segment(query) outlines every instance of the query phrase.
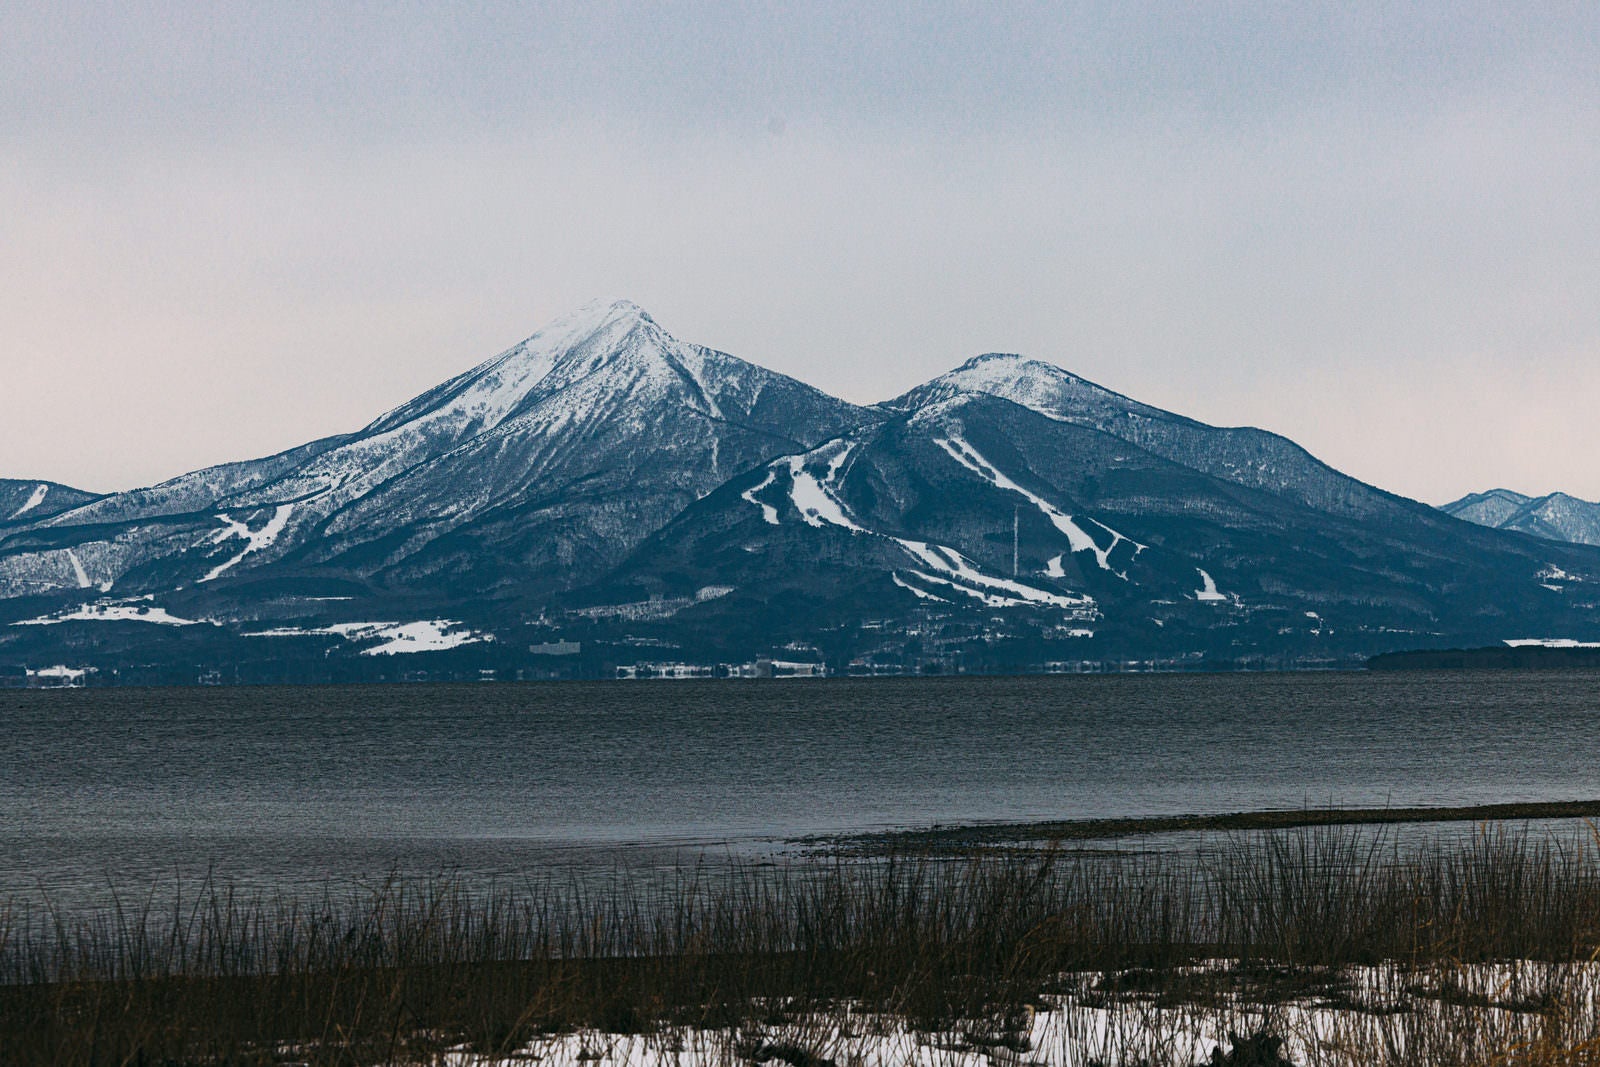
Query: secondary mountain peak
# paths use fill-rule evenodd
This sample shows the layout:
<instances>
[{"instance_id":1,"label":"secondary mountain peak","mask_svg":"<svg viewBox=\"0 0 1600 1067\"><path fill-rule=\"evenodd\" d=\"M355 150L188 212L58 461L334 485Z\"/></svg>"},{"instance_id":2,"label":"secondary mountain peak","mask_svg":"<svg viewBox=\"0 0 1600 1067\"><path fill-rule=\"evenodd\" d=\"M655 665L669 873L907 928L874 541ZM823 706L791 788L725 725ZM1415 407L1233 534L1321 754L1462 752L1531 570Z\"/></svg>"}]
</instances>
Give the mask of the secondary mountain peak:
<instances>
[{"instance_id":1,"label":"secondary mountain peak","mask_svg":"<svg viewBox=\"0 0 1600 1067\"><path fill-rule=\"evenodd\" d=\"M885 406L907 412L962 395L983 394L999 397L1058 420L1092 422L1131 412L1152 416L1165 414L1052 364L1013 353L986 353L972 358L951 371L905 393Z\"/></svg>"},{"instance_id":2,"label":"secondary mountain peak","mask_svg":"<svg viewBox=\"0 0 1600 1067\"><path fill-rule=\"evenodd\" d=\"M1497 487L1485 492L1470 494L1441 507L1441 511L1461 519L1492 528L1512 530L1551 540L1600 545L1600 503L1589 502L1561 492L1534 497Z\"/></svg>"},{"instance_id":3,"label":"secondary mountain peak","mask_svg":"<svg viewBox=\"0 0 1600 1067\"><path fill-rule=\"evenodd\" d=\"M1368 517L1392 511L1398 500L1328 468L1286 438L1252 427L1218 428L1135 400L1047 362L1007 353L983 354L883 405L903 413L920 412L962 396L993 396L1057 421L1091 429L1116 437L1164 459L1237 484L1283 496L1334 514Z\"/></svg>"}]
</instances>

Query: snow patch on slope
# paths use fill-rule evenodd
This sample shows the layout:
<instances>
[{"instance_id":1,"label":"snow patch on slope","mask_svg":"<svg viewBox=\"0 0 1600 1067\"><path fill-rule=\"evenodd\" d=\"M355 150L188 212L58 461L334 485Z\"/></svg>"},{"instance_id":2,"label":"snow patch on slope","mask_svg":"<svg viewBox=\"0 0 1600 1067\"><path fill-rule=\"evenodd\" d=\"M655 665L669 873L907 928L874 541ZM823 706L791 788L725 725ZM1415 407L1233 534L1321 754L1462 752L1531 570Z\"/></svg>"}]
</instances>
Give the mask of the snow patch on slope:
<instances>
[{"instance_id":1,"label":"snow patch on slope","mask_svg":"<svg viewBox=\"0 0 1600 1067\"><path fill-rule=\"evenodd\" d=\"M924 542L893 538L899 545L925 565L941 573L935 576L915 569L911 573L927 581L948 585L991 606L1050 606L1066 609L1081 609L1094 603L1087 596L1062 594L1042 589L1014 580L984 574L975 562L953 549Z\"/></svg>"},{"instance_id":2,"label":"snow patch on slope","mask_svg":"<svg viewBox=\"0 0 1600 1067\"><path fill-rule=\"evenodd\" d=\"M33 491L27 501L10 516L11 519L16 519L35 508L42 503L48 492L49 488L48 484L40 484Z\"/></svg>"},{"instance_id":3,"label":"snow patch on slope","mask_svg":"<svg viewBox=\"0 0 1600 1067\"><path fill-rule=\"evenodd\" d=\"M1553 564L1548 564L1534 576L1541 580L1541 584L1548 582L1580 582L1584 580L1582 577L1572 574Z\"/></svg>"},{"instance_id":4,"label":"snow patch on slope","mask_svg":"<svg viewBox=\"0 0 1600 1067\"><path fill-rule=\"evenodd\" d=\"M786 461L791 484L790 489L791 500L807 525L819 528L828 525L838 526L859 534L871 532L849 518L843 504L832 491L840 469L854 445L846 442L839 451L828 460L826 475L821 480L807 470L807 460L824 450L788 457ZM824 449L837 449L839 445L829 445Z\"/></svg>"},{"instance_id":5,"label":"snow patch on slope","mask_svg":"<svg viewBox=\"0 0 1600 1067\"><path fill-rule=\"evenodd\" d=\"M789 474L791 500L805 522L814 527L835 526L859 534L881 536L895 543L921 565L937 573L912 568L907 573L927 583L950 588L993 607L1020 606L1047 606L1070 610L1092 608L1094 601L1088 596L1056 593L1009 579L984 574L976 563L950 547L878 533L853 520L834 488L842 470L854 448L854 442L831 442L809 453L774 461L773 468L782 463ZM826 473L819 478L807 468L822 457L826 457ZM896 583L909 588L896 572Z\"/></svg>"},{"instance_id":6,"label":"snow patch on slope","mask_svg":"<svg viewBox=\"0 0 1600 1067\"><path fill-rule=\"evenodd\" d=\"M215 567L198 581L203 582L212 581L239 563L247 556L270 547L282 532L294 510L294 504L280 504L275 510L274 514L260 530L251 531L247 525L224 514L219 516L225 527L212 537L212 544L219 544L233 537L243 538L247 543L241 551L223 563Z\"/></svg>"},{"instance_id":7,"label":"snow patch on slope","mask_svg":"<svg viewBox=\"0 0 1600 1067\"><path fill-rule=\"evenodd\" d=\"M376 647L362 650L361 654L367 656L402 654L446 650L468 644L494 640L492 635L477 633L471 630L457 629L459 623L449 620L428 620L390 627L377 634L384 642Z\"/></svg>"},{"instance_id":8,"label":"snow patch on slope","mask_svg":"<svg viewBox=\"0 0 1600 1067\"><path fill-rule=\"evenodd\" d=\"M1195 596L1196 600L1204 602L1225 602L1229 600L1229 596L1220 592L1212 576L1204 569L1196 568L1202 579L1203 584L1202 588L1196 591Z\"/></svg>"},{"instance_id":9,"label":"snow patch on slope","mask_svg":"<svg viewBox=\"0 0 1600 1067\"><path fill-rule=\"evenodd\" d=\"M719 421L727 418L716 397L718 383L711 381L707 357L708 351L698 346L681 344L674 345L674 362L689 379L705 406L705 413Z\"/></svg>"},{"instance_id":10,"label":"snow patch on slope","mask_svg":"<svg viewBox=\"0 0 1600 1067\"><path fill-rule=\"evenodd\" d=\"M891 576L894 584L913 593L919 599L926 599L944 603L950 603L947 599L925 590L902 579L898 572L893 572Z\"/></svg>"},{"instance_id":11,"label":"snow patch on slope","mask_svg":"<svg viewBox=\"0 0 1600 1067\"><path fill-rule=\"evenodd\" d=\"M777 508L758 499L756 495L771 485L775 480L777 474L769 467L761 483L746 490L741 494L741 498L751 504L761 508L764 521L771 525L781 525Z\"/></svg>"},{"instance_id":12,"label":"snow patch on slope","mask_svg":"<svg viewBox=\"0 0 1600 1067\"><path fill-rule=\"evenodd\" d=\"M66 548L66 554L71 564L79 588L90 588L92 584L81 561L73 550Z\"/></svg>"},{"instance_id":13,"label":"snow patch on slope","mask_svg":"<svg viewBox=\"0 0 1600 1067\"><path fill-rule=\"evenodd\" d=\"M961 465L1001 489L1016 493L1028 500L1066 537L1073 552L1086 551L1092 552L1099 567L1126 580L1126 573L1112 569L1109 557L1122 541L1134 546L1134 556L1146 547L1097 520L1090 520L1112 535L1111 544L1102 550L1091 535L1068 515L1035 493L1024 488L1001 472L965 440L953 435L949 438L934 438L935 443ZM1055 569L1060 570L1058 557Z\"/></svg>"}]
</instances>

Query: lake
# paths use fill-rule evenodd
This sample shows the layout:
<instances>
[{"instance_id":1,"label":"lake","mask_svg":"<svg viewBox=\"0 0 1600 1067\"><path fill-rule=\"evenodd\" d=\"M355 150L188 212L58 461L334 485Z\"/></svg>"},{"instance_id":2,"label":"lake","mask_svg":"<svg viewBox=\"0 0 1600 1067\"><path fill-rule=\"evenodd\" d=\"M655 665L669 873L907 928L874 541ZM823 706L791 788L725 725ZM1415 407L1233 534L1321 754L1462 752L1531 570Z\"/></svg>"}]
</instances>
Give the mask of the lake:
<instances>
[{"instance_id":1,"label":"lake","mask_svg":"<svg viewBox=\"0 0 1600 1067\"><path fill-rule=\"evenodd\" d=\"M680 862L685 853L773 851L800 835L947 823L1215 812L1330 805L1399 806L1580 799L1600 796L1600 673L1388 672L645 682L0 691L0 899L43 892L71 903L213 872L246 887L281 888L444 869L504 878L532 868Z\"/></svg>"}]
</instances>

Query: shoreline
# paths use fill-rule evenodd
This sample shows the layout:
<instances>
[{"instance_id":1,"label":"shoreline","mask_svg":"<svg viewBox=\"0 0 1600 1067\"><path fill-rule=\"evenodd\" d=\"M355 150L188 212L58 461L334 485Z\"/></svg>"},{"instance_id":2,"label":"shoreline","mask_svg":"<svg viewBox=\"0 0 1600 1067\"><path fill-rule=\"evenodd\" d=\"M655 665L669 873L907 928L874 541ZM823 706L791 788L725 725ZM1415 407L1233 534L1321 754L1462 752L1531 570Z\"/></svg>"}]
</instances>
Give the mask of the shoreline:
<instances>
[{"instance_id":1,"label":"shoreline","mask_svg":"<svg viewBox=\"0 0 1600 1067\"><path fill-rule=\"evenodd\" d=\"M1570 801L1375 808L1340 807L1266 810L1228 813L1056 820L986 824L938 825L922 828L797 837L792 843L855 853L890 851L964 851L996 846L1048 846L1063 842L1098 841L1186 832L1283 830L1330 826L1353 826L1463 822L1497 822L1566 819L1600 819L1600 799Z\"/></svg>"}]
</instances>

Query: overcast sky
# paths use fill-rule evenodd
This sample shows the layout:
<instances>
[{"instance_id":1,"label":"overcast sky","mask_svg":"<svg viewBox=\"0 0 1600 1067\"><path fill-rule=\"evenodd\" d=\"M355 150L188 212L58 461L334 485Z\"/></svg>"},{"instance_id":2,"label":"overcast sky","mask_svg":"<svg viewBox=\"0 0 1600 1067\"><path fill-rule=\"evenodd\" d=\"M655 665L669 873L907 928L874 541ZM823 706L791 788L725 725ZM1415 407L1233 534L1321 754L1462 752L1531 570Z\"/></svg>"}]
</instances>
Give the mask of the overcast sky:
<instances>
[{"instance_id":1,"label":"overcast sky","mask_svg":"<svg viewBox=\"0 0 1600 1067\"><path fill-rule=\"evenodd\" d=\"M55 479L96 491L127 488L349 429L519 340L548 319L598 297L635 299L676 336L720 348L862 403L888 398L983 351L1016 351L1053 362L1126 394L1209 422L1269 427L1358 478L1435 503L1491 485L1600 498L1600 4L1565 4L822 4L80 4L15 0L0 7L0 476Z\"/></svg>"}]
</instances>

